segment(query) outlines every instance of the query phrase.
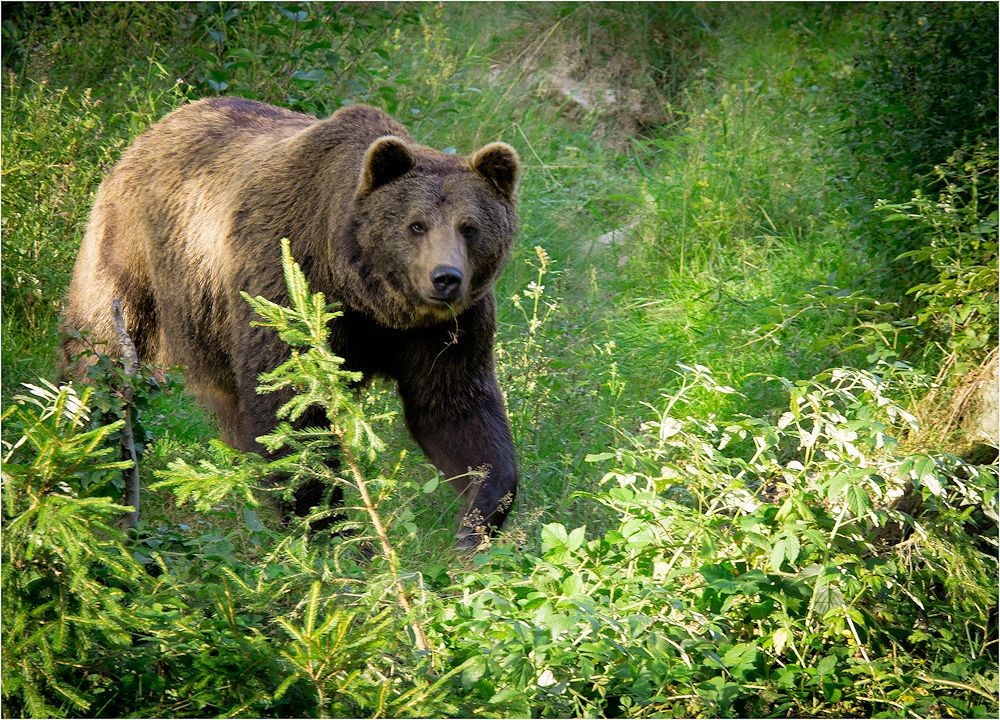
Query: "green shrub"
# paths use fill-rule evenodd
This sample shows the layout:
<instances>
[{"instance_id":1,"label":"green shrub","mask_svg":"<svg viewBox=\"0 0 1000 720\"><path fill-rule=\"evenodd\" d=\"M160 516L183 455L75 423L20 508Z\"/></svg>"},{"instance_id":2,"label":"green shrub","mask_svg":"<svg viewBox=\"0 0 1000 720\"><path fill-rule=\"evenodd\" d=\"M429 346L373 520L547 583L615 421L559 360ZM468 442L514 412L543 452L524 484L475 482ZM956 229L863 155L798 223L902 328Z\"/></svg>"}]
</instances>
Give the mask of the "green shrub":
<instances>
[{"instance_id":1,"label":"green shrub","mask_svg":"<svg viewBox=\"0 0 1000 720\"><path fill-rule=\"evenodd\" d=\"M146 573L125 548L125 537L116 527L116 521L124 509L102 493L129 463L117 460L116 446L105 441L122 426L122 420L90 429L89 390L79 396L72 387L30 386L31 393L9 408L3 419L18 429L19 438L4 449L3 500L3 691L6 702L18 712L37 717L61 715L66 707L82 713L92 709L92 696L71 678L76 665L87 660L93 653L129 647L132 633L148 629L149 623L141 607L130 605L130 594L146 584Z\"/></svg>"},{"instance_id":2,"label":"green shrub","mask_svg":"<svg viewBox=\"0 0 1000 720\"><path fill-rule=\"evenodd\" d=\"M883 5L880 18L870 31L867 47L856 60L856 70L843 98L853 117L849 138L859 162L864 183L873 196L901 199L911 192L918 177L927 173L957 149L983 141L995 145L997 136L998 19L995 4L982 2L963 3L895 3Z\"/></svg>"},{"instance_id":3,"label":"green shrub","mask_svg":"<svg viewBox=\"0 0 1000 720\"><path fill-rule=\"evenodd\" d=\"M926 192L918 189L911 200L903 203L878 203L875 207L885 213L885 220L903 226L903 246L918 246L897 258L911 261L917 267L912 275L930 277L907 290L917 302L916 320L919 324L929 326L944 345L950 363L959 358L958 372L968 370L968 363L997 345L998 302L997 147L983 142L967 151L957 151L934 169Z\"/></svg>"},{"instance_id":4,"label":"green shrub","mask_svg":"<svg viewBox=\"0 0 1000 720\"><path fill-rule=\"evenodd\" d=\"M912 424L915 419L891 399L891 386L908 381L906 368L886 366L883 375L838 368L806 382L772 378L788 391L788 411L775 422L742 415L729 420L685 416L682 409L700 393L733 393L703 368L686 368L680 390L665 395L653 418L617 450L591 456L591 462L615 464L589 497L615 511L618 526L599 537L555 523L541 527L540 541L517 553L499 547L453 589L454 598L431 623L449 638L455 661L466 661L460 691L479 702L473 714L519 714L544 717L643 716L880 715L954 713L984 716L996 711L996 672L989 617L995 610L996 557L975 549L975 540L944 529L977 511L997 522L996 469L971 467L952 457L898 454L891 428ZM891 508L889 498L911 484L936 504L934 517L913 518ZM892 520L913 532L903 544L886 543L879 533ZM741 438L752 441L745 453L734 449Z\"/></svg>"}]
</instances>

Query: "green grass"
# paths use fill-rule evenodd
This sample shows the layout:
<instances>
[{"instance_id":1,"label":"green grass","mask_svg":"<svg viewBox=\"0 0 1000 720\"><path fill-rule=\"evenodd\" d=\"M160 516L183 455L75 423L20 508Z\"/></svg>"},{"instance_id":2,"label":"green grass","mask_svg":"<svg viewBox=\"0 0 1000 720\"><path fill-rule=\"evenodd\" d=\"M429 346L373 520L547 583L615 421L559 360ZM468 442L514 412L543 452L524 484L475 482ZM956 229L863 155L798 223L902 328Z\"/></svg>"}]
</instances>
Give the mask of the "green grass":
<instances>
[{"instance_id":1,"label":"green grass","mask_svg":"<svg viewBox=\"0 0 1000 720\"><path fill-rule=\"evenodd\" d=\"M102 123L89 96L72 96L66 88L56 92L47 86L8 83L4 86L3 154L4 176L3 208L4 304L3 331L3 386L8 389L14 381L50 374L56 353L55 320L59 311L60 293L67 285L91 198L101 177L100 162L114 154L114 142L105 147L87 141L95 135L101 137Z\"/></svg>"},{"instance_id":2,"label":"green grass","mask_svg":"<svg viewBox=\"0 0 1000 720\"><path fill-rule=\"evenodd\" d=\"M652 168L645 171L638 201L640 211L633 245L624 247L625 269L616 286L619 310L610 322L619 346L629 348L637 369L658 363L665 375L676 361L712 366L729 382L762 371L799 378L810 376L832 363L851 363L834 348L812 349L833 330L828 313L805 313L795 324L765 339L758 329L779 321L778 305L827 284L845 289L864 281L865 247L850 223L845 192L835 184L849 161L831 142L838 123L830 95L830 69L849 60L851 46L843 31L813 35L794 32L795 11L781 12L771 24L751 22L745 13L734 13L726 29L734 35L729 48L754 48L734 58L720 54L703 83L689 90L690 118L674 135L651 144ZM639 397L656 390L655 379L625 370L626 377L639 383ZM740 36L742 28L754 27L753 42Z\"/></svg>"},{"instance_id":3,"label":"green grass","mask_svg":"<svg viewBox=\"0 0 1000 720\"><path fill-rule=\"evenodd\" d=\"M836 291L871 287L863 241L856 234L846 207L851 199L834 183L850 161L829 144L837 125L830 87L814 87L847 61L852 48L850 28L813 36L796 30L799 10L773 10L774 18L764 22L756 10L722 11L715 22L726 43L703 77L674 100L680 120L668 135L635 139L631 152L595 166L582 150L572 149L584 161L572 170L573 187L563 186L558 170L543 171L565 163L557 145L564 138L550 131L548 147L541 150L542 172L529 173L524 189L525 238L548 249L560 276L545 284L559 305L547 329L545 383L550 393L539 398L547 414L521 446L531 454L525 465L532 474L521 507L539 508L528 516L552 517L549 508L570 508L569 515L589 512L570 497L591 471L582 459L614 442L617 427L637 423L648 412L642 403L678 386L677 363L711 366L722 381L739 386L747 400L711 396L701 413L730 409L764 414L784 404L783 394L759 378L762 373L805 379L827 367L860 359L836 346L837 332L857 319L851 303L837 303ZM769 335L766 329L782 319L781 304L791 305L810 293L823 294L793 322ZM612 249L594 248L592 241L608 230L634 224ZM512 276L523 287L529 281L514 266L501 285L501 297L508 296ZM587 170L599 166L605 173L598 181ZM752 43L740 34L748 27L755 29ZM509 332L516 333L522 321L517 314Z\"/></svg>"}]
</instances>

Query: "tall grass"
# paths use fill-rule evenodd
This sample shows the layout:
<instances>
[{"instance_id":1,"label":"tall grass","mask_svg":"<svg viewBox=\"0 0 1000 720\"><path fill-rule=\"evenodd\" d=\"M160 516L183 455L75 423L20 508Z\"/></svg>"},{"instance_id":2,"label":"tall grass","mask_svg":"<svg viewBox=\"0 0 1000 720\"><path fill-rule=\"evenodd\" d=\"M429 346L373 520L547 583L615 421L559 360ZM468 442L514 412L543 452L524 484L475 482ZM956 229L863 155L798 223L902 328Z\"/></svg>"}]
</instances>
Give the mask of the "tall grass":
<instances>
[{"instance_id":1,"label":"tall grass","mask_svg":"<svg viewBox=\"0 0 1000 720\"><path fill-rule=\"evenodd\" d=\"M859 288L873 288L875 278L866 277L865 247L850 221L853 198L840 181L850 158L829 140L838 132L837 110L831 102L832 81L850 56L850 27L823 34L823 53L814 52L815 39L797 29L798 10L776 11L771 22L751 22L749 9L728 14L722 33L740 39L719 52L703 81L689 86L684 96L687 118L674 135L649 142L639 150L645 162L635 201L636 211L632 242L620 249L623 268L614 280L621 299L609 330L620 346L632 348L635 368L623 366L625 380L639 383L638 394L646 397L665 378L674 362L699 363L718 368L729 381L768 370L798 377L810 376L828 364L854 361L833 343L838 323L845 327L857 318L857 308L837 299ZM779 399L762 396L760 387L744 389L759 409ZM663 368L659 377L648 372L651 366ZM811 309L799 301L814 296ZM754 49L732 55L734 47ZM753 39L742 34L752 26Z\"/></svg>"}]
</instances>

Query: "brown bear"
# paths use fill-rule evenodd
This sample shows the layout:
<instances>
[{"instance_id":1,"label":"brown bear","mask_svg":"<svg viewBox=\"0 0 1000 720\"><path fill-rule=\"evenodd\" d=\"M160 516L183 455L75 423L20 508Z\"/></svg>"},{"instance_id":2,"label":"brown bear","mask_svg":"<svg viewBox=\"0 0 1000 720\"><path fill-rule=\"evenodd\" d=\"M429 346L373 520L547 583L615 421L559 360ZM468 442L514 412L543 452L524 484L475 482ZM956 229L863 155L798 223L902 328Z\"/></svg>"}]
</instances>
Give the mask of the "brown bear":
<instances>
[{"instance_id":1,"label":"brown bear","mask_svg":"<svg viewBox=\"0 0 1000 720\"><path fill-rule=\"evenodd\" d=\"M331 349L345 360L345 367L370 376L381 374L396 380L409 431L428 457L465 497L459 538L467 546L502 524L516 494L517 474L513 443L494 368L495 281L508 256L517 227L516 190L521 165L514 148L494 141L468 157L446 154L415 143L403 127L377 108L353 104L323 120L246 99L214 98L191 103L169 114L134 141L100 186L74 271L63 318L64 331L82 331L99 349L114 352L112 299L120 298L128 330L142 358L186 366L188 385L218 414L224 441L241 450L262 451L255 439L274 428L282 396L256 393L259 375L276 367L290 352L272 329L251 326L252 311L239 292L288 303L280 260L279 239L286 237L312 288L339 304L344 315L331 322ZM72 335L63 343L66 362L84 348ZM78 362L67 373L79 377L85 368Z\"/></svg>"}]
</instances>

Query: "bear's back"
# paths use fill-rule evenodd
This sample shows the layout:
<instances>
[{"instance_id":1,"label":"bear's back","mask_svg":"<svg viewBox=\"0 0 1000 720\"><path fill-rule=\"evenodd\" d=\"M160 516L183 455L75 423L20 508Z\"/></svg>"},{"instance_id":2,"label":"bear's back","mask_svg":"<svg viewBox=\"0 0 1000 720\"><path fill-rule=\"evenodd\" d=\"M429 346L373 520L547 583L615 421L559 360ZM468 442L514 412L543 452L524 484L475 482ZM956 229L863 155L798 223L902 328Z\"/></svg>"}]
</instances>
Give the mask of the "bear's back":
<instances>
[{"instance_id":1,"label":"bear's back","mask_svg":"<svg viewBox=\"0 0 1000 720\"><path fill-rule=\"evenodd\" d=\"M254 101L235 97L218 97L200 100L183 106L169 114L142 133L124 154L108 178L111 185L119 185L127 195L141 188L151 191L145 202L154 204L175 199L193 179L204 192L206 184L220 184L219 190L231 191L246 182L284 182L318 165L318 160L337 156L340 173L353 178L365 150L374 139L386 135L395 135L411 140L406 130L380 109L363 105L350 105L323 119Z\"/></svg>"},{"instance_id":2,"label":"bear's back","mask_svg":"<svg viewBox=\"0 0 1000 720\"><path fill-rule=\"evenodd\" d=\"M296 134L316 122L316 118L249 100L222 97L196 101L173 111L141 134L124 154L113 172L117 176L141 175L139 179L180 173L189 175L217 164L233 168L234 161L239 166L241 156L253 156Z\"/></svg>"}]
</instances>

